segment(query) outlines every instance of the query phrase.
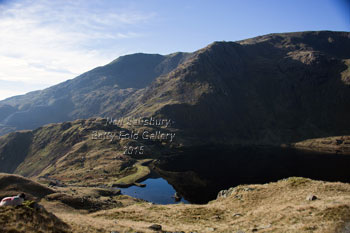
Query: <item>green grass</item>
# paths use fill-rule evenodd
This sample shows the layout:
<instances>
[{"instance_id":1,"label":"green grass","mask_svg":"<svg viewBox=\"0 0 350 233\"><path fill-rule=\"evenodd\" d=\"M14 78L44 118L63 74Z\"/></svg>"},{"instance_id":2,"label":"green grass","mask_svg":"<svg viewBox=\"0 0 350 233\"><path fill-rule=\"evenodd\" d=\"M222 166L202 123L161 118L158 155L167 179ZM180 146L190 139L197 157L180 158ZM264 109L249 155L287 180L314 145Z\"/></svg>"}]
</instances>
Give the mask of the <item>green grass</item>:
<instances>
[{"instance_id":1,"label":"green grass","mask_svg":"<svg viewBox=\"0 0 350 233\"><path fill-rule=\"evenodd\" d=\"M134 165L134 168L136 168L136 172L129 175L117 180L116 184L120 184L131 185L147 176L148 175L150 174L150 170L147 166L143 166L142 163L145 161L143 161Z\"/></svg>"}]
</instances>

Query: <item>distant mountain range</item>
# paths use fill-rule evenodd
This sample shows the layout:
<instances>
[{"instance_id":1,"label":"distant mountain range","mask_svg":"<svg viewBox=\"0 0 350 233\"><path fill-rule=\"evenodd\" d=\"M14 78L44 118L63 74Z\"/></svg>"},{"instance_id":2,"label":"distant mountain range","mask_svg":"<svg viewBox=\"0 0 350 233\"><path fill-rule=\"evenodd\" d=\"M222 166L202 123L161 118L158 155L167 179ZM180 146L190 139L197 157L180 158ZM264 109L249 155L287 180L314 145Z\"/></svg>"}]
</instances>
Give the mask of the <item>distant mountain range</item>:
<instances>
[{"instance_id":1,"label":"distant mountain range","mask_svg":"<svg viewBox=\"0 0 350 233\"><path fill-rule=\"evenodd\" d=\"M186 60L191 55L184 53L177 53L164 56L156 54L143 54L139 53L121 57L102 67L98 67L75 78L43 90L31 92L24 95L9 98L0 102L0 134L21 129L33 129L48 123L53 123L92 117L93 116L112 116L124 114L119 110L123 102L139 90L144 88L158 77L168 73Z\"/></svg>"},{"instance_id":2,"label":"distant mountain range","mask_svg":"<svg viewBox=\"0 0 350 233\"><path fill-rule=\"evenodd\" d=\"M215 42L193 53L176 53L164 56L156 54L134 54L121 57L102 67L98 67L75 78L43 90L9 98L0 102L0 134L23 129L33 129L48 123L53 123L93 117L154 117L172 119L184 138L205 143L254 144L274 145L295 142L311 138L344 135L349 135L350 129L350 32L317 31L315 32L304 32L272 34L235 42Z\"/></svg>"}]
</instances>

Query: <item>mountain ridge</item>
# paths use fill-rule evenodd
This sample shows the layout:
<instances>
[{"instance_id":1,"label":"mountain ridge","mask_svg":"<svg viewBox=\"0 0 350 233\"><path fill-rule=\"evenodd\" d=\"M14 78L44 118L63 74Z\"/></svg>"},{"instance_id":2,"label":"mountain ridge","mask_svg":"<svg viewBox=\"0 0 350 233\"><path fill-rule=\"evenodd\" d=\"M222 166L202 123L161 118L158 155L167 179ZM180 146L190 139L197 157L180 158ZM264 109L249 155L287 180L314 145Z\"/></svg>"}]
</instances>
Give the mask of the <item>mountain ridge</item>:
<instances>
[{"instance_id":1,"label":"mountain ridge","mask_svg":"<svg viewBox=\"0 0 350 233\"><path fill-rule=\"evenodd\" d=\"M177 128L181 129L186 136L209 142L217 142L217 136L222 136L219 142L233 144L276 144L296 142L310 138L345 135L349 134L350 124L347 120L350 116L349 110L350 96L348 89L350 82L350 32L312 31L304 32L271 34L234 42L215 42L193 53L177 53L164 56L154 54L148 55L140 53L121 57L113 61L104 67L98 67L71 80L42 91L39 97L30 100L38 105L17 102L17 108L23 111L13 113L15 100L0 101L1 108L6 108L10 115L2 119L3 127L21 128L30 121L37 127L49 120L58 122L97 116L117 118L131 116L143 117L154 116L174 119ZM142 68L142 73L147 73L143 83L133 86L129 83L139 82L142 75L137 73L135 65ZM76 96L65 95L66 88L77 92ZM34 114L39 112L39 117L32 119ZM144 57L148 58L147 63L142 63ZM110 71L116 66L117 73ZM128 72L122 70L126 67L130 68Z\"/></svg>"},{"instance_id":2,"label":"mountain ridge","mask_svg":"<svg viewBox=\"0 0 350 233\"><path fill-rule=\"evenodd\" d=\"M82 74L75 78L53 86L43 90L31 92L25 95L9 98L0 102L0 109L2 113L0 120L3 127L12 127L15 129L33 129L42 125L49 123L61 122L81 118L86 118L98 115L103 111L102 107L114 104L119 104L132 93L146 85L161 74L170 70L179 63L183 62L189 54L181 53L171 54L164 56L156 54L144 54L138 53L136 54L123 56L102 67L98 67ZM30 119L34 116L41 119L38 120ZM100 109L96 104L103 105ZM49 114L54 110L59 111ZM143 83L141 77L145 77ZM123 78L118 77L118 73ZM127 70L126 75L124 70ZM7 130L6 132L14 130Z\"/></svg>"},{"instance_id":3,"label":"mountain ridge","mask_svg":"<svg viewBox=\"0 0 350 233\"><path fill-rule=\"evenodd\" d=\"M348 89L349 83L342 76L345 70L349 70L348 59L344 60L343 54L350 54L349 33L339 33L343 49L329 49L318 51L301 43L291 46L289 37L278 39L286 41L284 45L264 41L260 44L253 43L252 48L248 45L243 45L233 42L216 42L199 51L195 63L186 63L188 67L169 73L168 78L162 85L158 86L154 83L145 95L146 99L141 99L142 104L154 109L153 102L158 103L165 96L164 103L169 99L178 101L182 90L190 89L197 90L206 85L205 91L196 98L191 91L184 91L189 97L187 102L169 104L157 111L151 113L167 116L176 114L176 123L185 123L180 127L188 131L192 128L203 129L203 133L211 131L207 123L224 119L222 108L229 119L225 119L222 123L213 124L211 133L228 131L233 124L228 122L240 122L230 129L243 133L243 140L235 139L236 143L243 143L251 139L250 142L259 141L263 144L292 142L310 138L328 136L329 132L335 130L329 135L339 135L348 134L349 124L347 120L350 98ZM331 32L313 32L305 34L308 35L307 41L318 40L324 40L328 43L335 43L338 39L329 40L330 35L337 36ZM307 130L300 129L299 135L289 136L291 129L300 127L307 127ZM263 131L262 135L252 138L262 126L269 131ZM134 114L148 113L147 109L142 111L136 105ZM170 96L163 94L169 91L169 85L175 94ZM329 125L325 125L326 121L319 121L319 114L323 115ZM280 131L282 127L287 128L289 132L282 133L273 131ZM313 99L323 99L327 107L323 108L321 102ZM173 80L180 80L183 73L183 79L176 84ZM251 118L249 122L243 122L246 117ZM197 100L201 101L200 104L192 105ZM192 126L202 120L200 125ZM200 84L192 82L202 80ZM301 47L296 52L294 47ZM188 117L189 111L194 115ZM324 92L329 95L325 99ZM328 111L329 106L333 111ZM246 124L245 128L239 127ZM294 35L292 32L286 35ZM249 126L255 125L255 129ZM225 54L229 55L222 59ZM260 138L269 137L265 140ZM192 111L193 107L198 109ZM282 140L277 139L283 136ZM321 33L322 38L318 38ZM151 92L151 97L147 96ZM149 103L145 100L149 98ZM340 122L343 126L339 127Z\"/></svg>"}]
</instances>

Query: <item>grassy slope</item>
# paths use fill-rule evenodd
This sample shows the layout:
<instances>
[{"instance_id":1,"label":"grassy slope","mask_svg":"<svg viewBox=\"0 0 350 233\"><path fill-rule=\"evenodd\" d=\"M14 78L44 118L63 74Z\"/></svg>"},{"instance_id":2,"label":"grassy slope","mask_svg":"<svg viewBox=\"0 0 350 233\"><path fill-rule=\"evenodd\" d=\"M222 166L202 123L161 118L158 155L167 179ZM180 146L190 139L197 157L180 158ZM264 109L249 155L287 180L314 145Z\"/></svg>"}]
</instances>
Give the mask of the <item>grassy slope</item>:
<instances>
[{"instance_id":1,"label":"grassy slope","mask_svg":"<svg viewBox=\"0 0 350 233\"><path fill-rule=\"evenodd\" d=\"M116 126L104 126L102 119L90 119L88 120L76 120L78 121L46 125L33 131L25 132L19 132L0 137L0 148L2 144L2 150L0 150L0 157L3 161L3 167L0 171L14 172L29 177L35 177L39 179L43 182L47 182L58 180L67 184L96 186L101 184L110 185L121 182L127 184L131 184L141 179L149 174L149 170L140 163L134 167L132 166L138 159L142 161L143 157L135 155L134 156L124 155L124 147L130 144L135 145L142 145L142 141L136 141L127 139L123 140L93 140L92 135L95 130L103 132L119 132L121 129ZM25 149L21 148L21 142L23 137L30 141ZM154 154L150 155L151 149L145 144L145 151L151 157L156 155ZM14 166L11 171L3 170L10 165ZM13 147L20 149L18 151L10 149Z\"/></svg>"},{"instance_id":2,"label":"grassy slope","mask_svg":"<svg viewBox=\"0 0 350 233\"><path fill-rule=\"evenodd\" d=\"M40 232L51 233L65 233L71 232L69 226L52 214L44 210L36 210L29 207L23 206L18 207L6 207L0 208L0 224L2 227L1 232L6 233L36 233Z\"/></svg>"},{"instance_id":3,"label":"grassy slope","mask_svg":"<svg viewBox=\"0 0 350 233\"><path fill-rule=\"evenodd\" d=\"M106 224L105 230L113 228L120 229L131 229L148 232L147 227L153 224L161 224L166 231L184 231L209 232L213 231L218 232L235 232L239 230L246 232L338 232L349 228L350 214L350 184L324 182L301 178L289 178L289 179L263 185L243 185L235 188L228 197L223 197L204 205L151 205L147 203L140 203L121 208L98 212L79 218L63 213L58 215L68 222L87 223L87 219L94 218L94 226ZM316 195L318 199L314 201L305 200L310 193Z\"/></svg>"},{"instance_id":4,"label":"grassy slope","mask_svg":"<svg viewBox=\"0 0 350 233\"><path fill-rule=\"evenodd\" d=\"M19 193L24 192L25 193L27 197L36 198L41 198L49 194L51 194L55 192L54 190L45 186L28 179L21 176L3 173L0 173L0 199L1 199L6 196L15 195Z\"/></svg>"},{"instance_id":5,"label":"grassy slope","mask_svg":"<svg viewBox=\"0 0 350 233\"><path fill-rule=\"evenodd\" d=\"M21 232L25 233L51 232L75 232L79 229L85 229L78 232L99 232L97 228L84 228L84 226L80 226L76 229L72 230L67 224L63 222L54 215L52 209L56 212L62 210L67 213L77 213L83 216L82 214L97 211L103 209L108 209L127 205L131 201L135 202L133 198L124 198L119 195L120 191L116 189L91 188L85 187L65 188L59 187L49 188L36 182L18 175L0 173L0 200L6 196L12 196L22 192L26 194L26 200L23 206L13 207L0 207L0 233L14 233ZM39 201L44 204L47 209L37 204ZM33 201L35 199L37 202Z\"/></svg>"},{"instance_id":6,"label":"grassy slope","mask_svg":"<svg viewBox=\"0 0 350 233\"><path fill-rule=\"evenodd\" d=\"M0 224L2 233L37 233L41 232L50 233L65 233L72 232L67 224L63 222L53 214L48 212L44 208L36 209L26 205L15 207L0 207Z\"/></svg>"},{"instance_id":7,"label":"grassy slope","mask_svg":"<svg viewBox=\"0 0 350 233\"><path fill-rule=\"evenodd\" d=\"M243 185L230 189L216 200L204 205L186 205L182 204L170 205L156 205L118 194L113 191L86 187L64 188L59 187L55 188L56 193L47 195L40 202L44 209L33 208L33 206L11 207L0 207L0 222L3 232L97 232L108 233L112 231L127 232L152 232L148 227L153 224L160 224L167 231L202 232L236 232L240 230L244 232L329 232L346 232L350 226L350 184L316 181L303 178L292 177L288 179L262 185ZM100 207L92 211L75 206L69 202L81 203L77 200L83 200ZM317 195L317 199L313 201L305 200L309 194ZM20 184L25 179L15 176ZM38 183L30 182L36 188ZM11 177L11 174L4 177ZM21 188L25 186L17 185Z\"/></svg>"},{"instance_id":8,"label":"grassy slope","mask_svg":"<svg viewBox=\"0 0 350 233\"><path fill-rule=\"evenodd\" d=\"M22 131L10 133L0 138L0 172L6 172L10 173L14 172L19 164L23 162L28 153L29 148L32 141L33 133L30 131Z\"/></svg>"}]
</instances>

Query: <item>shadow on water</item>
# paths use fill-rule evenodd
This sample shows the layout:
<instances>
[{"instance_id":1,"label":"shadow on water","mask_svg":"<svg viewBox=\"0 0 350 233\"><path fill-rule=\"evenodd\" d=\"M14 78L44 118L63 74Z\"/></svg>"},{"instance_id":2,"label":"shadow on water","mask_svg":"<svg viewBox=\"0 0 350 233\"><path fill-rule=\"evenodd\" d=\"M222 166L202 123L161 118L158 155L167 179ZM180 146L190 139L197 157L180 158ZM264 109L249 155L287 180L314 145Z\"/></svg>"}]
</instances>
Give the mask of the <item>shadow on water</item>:
<instances>
[{"instance_id":1,"label":"shadow on water","mask_svg":"<svg viewBox=\"0 0 350 233\"><path fill-rule=\"evenodd\" d=\"M334 181L350 182L350 155L325 154L286 148L256 147L241 147L237 148L219 147L202 147L200 148L191 148L187 149L175 156L168 157L161 160L155 169L165 179L187 200L192 203L196 203L200 204L205 203L216 198L218 192L223 189L227 189L242 184L259 184L275 181L294 176L310 178L315 180Z\"/></svg>"}]
</instances>

